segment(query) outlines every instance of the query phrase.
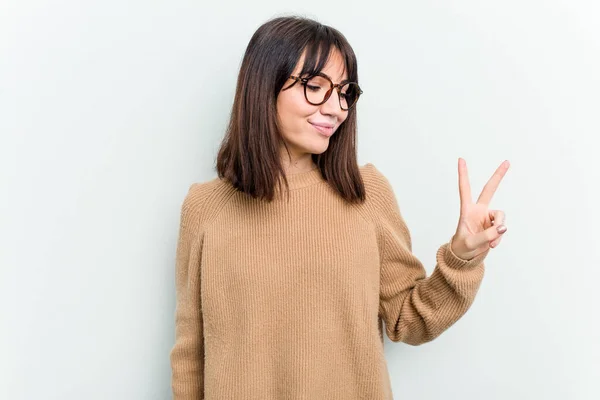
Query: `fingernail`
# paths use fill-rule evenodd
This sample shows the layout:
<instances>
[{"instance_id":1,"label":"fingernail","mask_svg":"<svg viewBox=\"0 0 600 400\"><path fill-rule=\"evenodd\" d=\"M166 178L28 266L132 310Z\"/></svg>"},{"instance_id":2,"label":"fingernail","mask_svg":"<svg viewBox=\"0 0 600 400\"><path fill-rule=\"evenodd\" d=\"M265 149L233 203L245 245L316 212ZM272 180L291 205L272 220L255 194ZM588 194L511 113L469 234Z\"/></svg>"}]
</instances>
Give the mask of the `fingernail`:
<instances>
[{"instance_id":1,"label":"fingernail","mask_svg":"<svg viewBox=\"0 0 600 400\"><path fill-rule=\"evenodd\" d=\"M505 225L501 225L497 227L497 232L500 234L502 234L506 232L507 231L507 227Z\"/></svg>"}]
</instances>

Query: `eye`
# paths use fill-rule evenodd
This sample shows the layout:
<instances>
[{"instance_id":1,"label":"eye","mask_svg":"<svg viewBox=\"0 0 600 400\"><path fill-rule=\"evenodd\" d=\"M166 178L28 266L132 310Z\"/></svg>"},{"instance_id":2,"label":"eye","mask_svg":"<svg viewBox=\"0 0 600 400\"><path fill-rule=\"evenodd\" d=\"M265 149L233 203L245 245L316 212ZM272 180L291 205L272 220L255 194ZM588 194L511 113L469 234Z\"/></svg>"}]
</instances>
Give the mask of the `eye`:
<instances>
[{"instance_id":1,"label":"eye","mask_svg":"<svg viewBox=\"0 0 600 400\"><path fill-rule=\"evenodd\" d=\"M309 79L305 83L307 90L314 92L324 91L328 89L330 84L327 80L320 76L314 76Z\"/></svg>"}]
</instances>

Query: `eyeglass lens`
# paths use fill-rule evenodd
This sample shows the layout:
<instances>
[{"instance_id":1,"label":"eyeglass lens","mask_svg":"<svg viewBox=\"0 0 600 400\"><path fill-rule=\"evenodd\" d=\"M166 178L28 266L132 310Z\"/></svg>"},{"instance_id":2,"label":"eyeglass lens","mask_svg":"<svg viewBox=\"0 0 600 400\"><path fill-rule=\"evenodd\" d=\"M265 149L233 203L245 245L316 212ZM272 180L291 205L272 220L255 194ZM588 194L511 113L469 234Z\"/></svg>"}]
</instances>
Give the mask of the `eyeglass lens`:
<instances>
[{"instance_id":1,"label":"eyeglass lens","mask_svg":"<svg viewBox=\"0 0 600 400\"><path fill-rule=\"evenodd\" d=\"M313 104L319 104L323 102L327 93L331 87L330 81L321 76L314 76L307 81L305 85L305 93L308 101ZM340 104L343 109L349 109L355 104L359 96L359 86L355 83L347 83L340 88Z\"/></svg>"}]
</instances>

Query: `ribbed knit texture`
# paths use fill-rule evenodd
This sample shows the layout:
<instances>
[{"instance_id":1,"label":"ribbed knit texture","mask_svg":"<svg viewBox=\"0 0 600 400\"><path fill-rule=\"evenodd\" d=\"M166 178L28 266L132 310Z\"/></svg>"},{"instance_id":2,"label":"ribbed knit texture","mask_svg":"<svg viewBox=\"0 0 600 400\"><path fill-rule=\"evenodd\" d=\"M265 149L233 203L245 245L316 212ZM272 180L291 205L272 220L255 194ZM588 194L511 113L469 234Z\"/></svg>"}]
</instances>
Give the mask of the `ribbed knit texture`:
<instances>
[{"instance_id":1,"label":"ribbed knit texture","mask_svg":"<svg viewBox=\"0 0 600 400\"><path fill-rule=\"evenodd\" d=\"M412 254L410 234L389 181L372 163L360 167L367 193L367 202L360 205L346 203L323 179L318 169L289 176L290 198L279 192L273 203L256 200L236 191L231 185L217 178L207 182L192 184L182 206L181 221L176 257L176 340L171 355L173 400L355 400L388 400L393 398L383 347L383 330L391 340L416 345L433 340L459 319L470 308L483 277L486 252L471 260L462 260L450 251L450 243L443 244L437 251L435 269L428 278L421 261Z\"/></svg>"}]
</instances>

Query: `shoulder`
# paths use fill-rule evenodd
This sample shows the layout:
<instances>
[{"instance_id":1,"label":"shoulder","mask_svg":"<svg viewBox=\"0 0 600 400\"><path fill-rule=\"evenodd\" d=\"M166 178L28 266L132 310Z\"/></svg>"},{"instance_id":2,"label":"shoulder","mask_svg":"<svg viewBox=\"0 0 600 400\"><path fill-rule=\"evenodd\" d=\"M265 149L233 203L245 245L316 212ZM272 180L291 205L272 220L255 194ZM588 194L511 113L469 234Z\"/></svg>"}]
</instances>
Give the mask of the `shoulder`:
<instances>
[{"instance_id":1,"label":"shoulder","mask_svg":"<svg viewBox=\"0 0 600 400\"><path fill-rule=\"evenodd\" d=\"M388 178L370 162L360 168L366 192L366 200L364 204L364 209L374 221L376 225L383 228L383 230L390 230L399 233L406 241L410 249L411 243L410 232L402 214L400 208L396 195Z\"/></svg>"},{"instance_id":2,"label":"shoulder","mask_svg":"<svg viewBox=\"0 0 600 400\"><path fill-rule=\"evenodd\" d=\"M215 217L226 202L231 198L235 191L232 186L228 184L219 178L213 178L213 179L201 182L195 182L190 185L181 205L181 215L182 221L187 221L188 223L201 224L209 223Z\"/></svg>"},{"instance_id":3,"label":"shoulder","mask_svg":"<svg viewBox=\"0 0 600 400\"><path fill-rule=\"evenodd\" d=\"M383 205L393 203L397 203L396 197L392 186L388 178L372 163L367 163L364 165L359 167L365 188L367 198L367 202L383 203Z\"/></svg>"},{"instance_id":4,"label":"shoulder","mask_svg":"<svg viewBox=\"0 0 600 400\"><path fill-rule=\"evenodd\" d=\"M370 162L360 167L360 169L366 193L366 200L363 206L367 213L378 223L391 223L405 226L398 200L389 179L377 167Z\"/></svg>"}]
</instances>

